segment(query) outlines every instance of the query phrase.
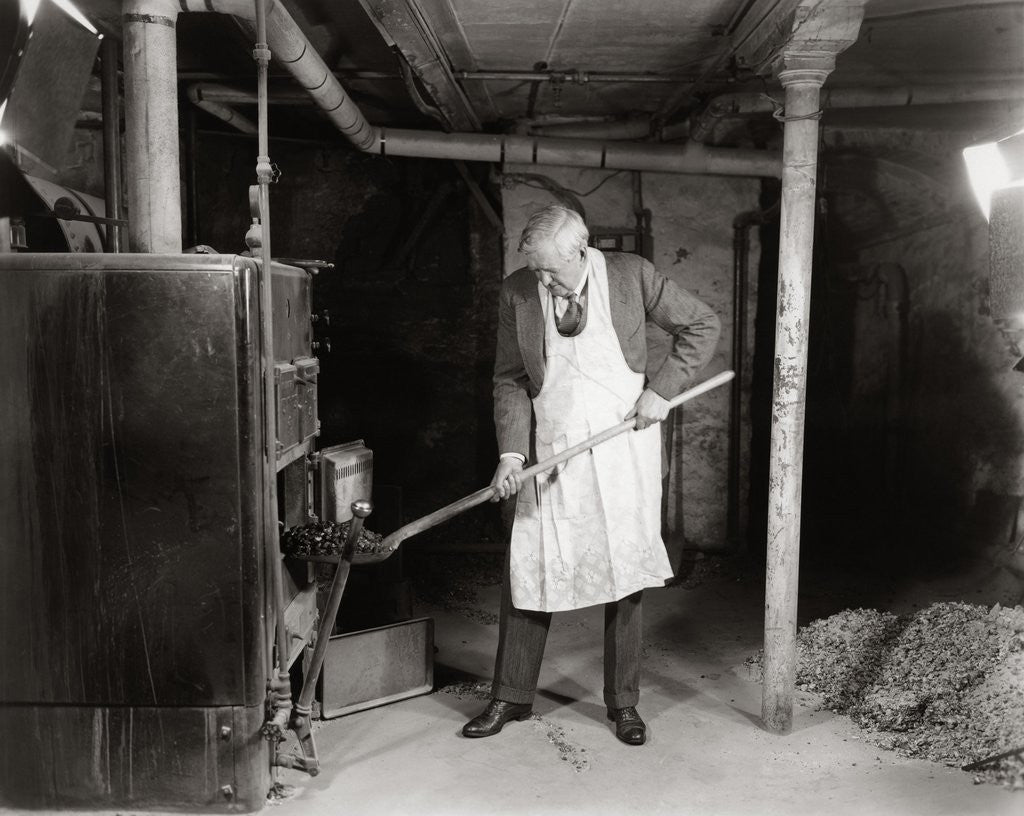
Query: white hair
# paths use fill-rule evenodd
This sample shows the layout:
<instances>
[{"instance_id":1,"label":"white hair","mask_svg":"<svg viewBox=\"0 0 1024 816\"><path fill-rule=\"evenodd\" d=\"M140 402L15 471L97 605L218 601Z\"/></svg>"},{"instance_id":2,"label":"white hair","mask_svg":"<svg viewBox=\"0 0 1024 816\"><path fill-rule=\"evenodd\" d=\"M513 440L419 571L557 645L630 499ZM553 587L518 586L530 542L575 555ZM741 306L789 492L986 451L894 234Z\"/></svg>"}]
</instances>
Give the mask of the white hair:
<instances>
[{"instance_id":1,"label":"white hair","mask_svg":"<svg viewBox=\"0 0 1024 816\"><path fill-rule=\"evenodd\" d=\"M528 254L534 252L541 243L552 243L563 260L570 260L578 253L585 250L589 237L589 232L580 214L574 210L560 205L549 205L530 216L522 232L518 248L521 253Z\"/></svg>"}]
</instances>

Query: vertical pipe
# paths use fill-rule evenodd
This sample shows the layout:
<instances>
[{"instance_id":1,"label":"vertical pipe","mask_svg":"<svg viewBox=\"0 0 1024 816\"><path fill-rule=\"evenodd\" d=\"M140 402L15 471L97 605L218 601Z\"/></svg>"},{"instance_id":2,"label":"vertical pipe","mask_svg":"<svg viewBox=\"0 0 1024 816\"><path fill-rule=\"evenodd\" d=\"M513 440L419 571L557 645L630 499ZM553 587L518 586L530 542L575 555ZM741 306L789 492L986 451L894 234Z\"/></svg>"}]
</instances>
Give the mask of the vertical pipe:
<instances>
[{"instance_id":1,"label":"vertical pipe","mask_svg":"<svg viewBox=\"0 0 1024 816\"><path fill-rule=\"evenodd\" d=\"M779 75L785 90L785 114L774 386L770 460L762 718L768 730L785 734L791 730L795 678L802 470L809 318L817 161L819 93L829 71L819 66L784 69Z\"/></svg>"},{"instance_id":2,"label":"vertical pipe","mask_svg":"<svg viewBox=\"0 0 1024 816\"><path fill-rule=\"evenodd\" d=\"M186 245L191 247L199 244L199 217L197 159L197 138L196 115L195 109L190 108L186 115L185 154L184 158L186 186L185 201L185 225Z\"/></svg>"},{"instance_id":3,"label":"vertical pipe","mask_svg":"<svg viewBox=\"0 0 1024 816\"><path fill-rule=\"evenodd\" d=\"M734 219L733 264L732 345L732 368L737 374L732 384L730 396L730 431L728 453L727 540L735 543L739 538L740 496L739 498L741 449L740 439L743 372L743 357L745 345L745 301L747 286L747 268L749 248L749 229L752 222L746 212Z\"/></svg>"},{"instance_id":4,"label":"vertical pipe","mask_svg":"<svg viewBox=\"0 0 1024 816\"><path fill-rule=\"evenodd\" d=\"M118 76L119 42L110 36L105 36L101 43L101 85L105 205L106 217L116 219L121 219L121 178L120 119ZM122 226L107 223L106 228L106 251L116 253L122 252Z\"/></svg>"},{"instance_id":5,"label":"vertical pipe","mask_svg":"<svg viewBox=\"0 0 1024 816\"><path fill-rule=\"evenodd\" d=\"M267 81L271 54L266 43L266 0L256 0L257 40L253 54L258 66L258 152L256 173L259 184L259 210L261 233L260 255L261 341L264 393L265 433L264 506L264 531L274 603L279 691L283 693L288 687L288 637L285 624L284 608L283 570L278 527L277 486L277 444L276 405L274 373L272 267L269 203L269 185L272 175L269 153ZM281 710L290 710L290 704Z\"/></svg>"},{"instance_id":6,"label":"vertical pipe","mask_svg":"<svg viewBox=\"0 0 1024 816\"><path fill-rule=\"evenodd\" d=\"M127 167L131 216L129 226L129 247L132 252L160 253L180 253L182 246L181 205L180 198L175 18L158 14L126 12L123 17Z\"/></svg>"}]
</instances>

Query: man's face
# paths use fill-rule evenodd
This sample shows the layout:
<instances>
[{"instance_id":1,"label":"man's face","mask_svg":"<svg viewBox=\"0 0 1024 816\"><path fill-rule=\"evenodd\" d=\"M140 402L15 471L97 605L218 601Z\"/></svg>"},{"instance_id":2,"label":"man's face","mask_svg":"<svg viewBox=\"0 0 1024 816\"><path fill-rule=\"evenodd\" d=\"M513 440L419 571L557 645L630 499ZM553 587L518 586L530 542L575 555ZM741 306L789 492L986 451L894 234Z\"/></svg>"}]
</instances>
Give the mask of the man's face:
<instances>
[{"instance_id":1,"label":"man's face","mask_svg":"<svg viewBox=\"0 0 1024 816\"><path fill-rule=\"evenodd\" d=\"M581 251L568 260L563 258L554 244L548 242L538 245L527 257L528 267L533 271L539 281L556 297L566 297L575 289L582 277L585 266L585 253Z\"/></svg>"}]
</instances>

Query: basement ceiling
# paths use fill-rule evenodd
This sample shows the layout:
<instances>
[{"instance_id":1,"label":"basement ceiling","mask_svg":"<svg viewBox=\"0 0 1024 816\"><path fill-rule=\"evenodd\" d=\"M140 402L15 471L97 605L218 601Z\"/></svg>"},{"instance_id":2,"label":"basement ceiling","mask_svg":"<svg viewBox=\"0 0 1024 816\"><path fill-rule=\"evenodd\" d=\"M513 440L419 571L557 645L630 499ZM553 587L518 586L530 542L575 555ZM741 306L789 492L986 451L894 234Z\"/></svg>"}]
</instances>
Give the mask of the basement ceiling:
<instances>
[{"instance_id":1,"label":"basement ceiling","mask_svg":"<svg viewBox=\"0 0 1024 816\"><path fill-rule=\"evenodd\" d=\"M679 120L721 92L777 90L777 86L744 72L732 59L736 31L749 15L763 15L772 4L764 0L378 0L285 0L286 6L371 120L377 124L438 128L438 108L447 115L447 130L501 130L533 124L653 115L667 121ZM1024 83L1024 2L950 2L946 0L868 0L859 40L841 56L827 87L914 86L1008 80ZM192 14L179 20L179 69L184 83L210 78L252 86L256 79L250 44L240 25L220 14ZM915 107L881 112L843 112L843 121L925 127L949 125L950 116ZM118 34L119 3L114 0L81 0L80 5L112 33ZM1022 105L1003 103L966 108L980 126L1020 114ZM313 108L289 121L318 122ZM412 65L420 79L403 81L402 71Z\"/></svg>"}]
</instances>

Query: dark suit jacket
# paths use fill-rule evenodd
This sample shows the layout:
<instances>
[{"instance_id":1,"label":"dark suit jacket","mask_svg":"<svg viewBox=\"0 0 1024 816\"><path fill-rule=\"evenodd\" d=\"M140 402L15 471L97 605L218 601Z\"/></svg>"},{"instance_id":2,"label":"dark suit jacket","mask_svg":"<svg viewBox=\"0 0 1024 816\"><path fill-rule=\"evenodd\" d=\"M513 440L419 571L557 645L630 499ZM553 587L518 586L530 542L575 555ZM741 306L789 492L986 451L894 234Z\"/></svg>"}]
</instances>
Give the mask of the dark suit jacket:
<instances>
[{"instance_id":1,"label":"dark suit jacket","mask_svg":"<svg viewBox=\"0 0 1024 816\"><path fill-rule=\"evenodd\" d=\"M657 272L652 264L639 256L623 253L604 253L607 265L612 322L626 361L631 370L643 374L647 364L646 321L650 320L674 336L673 346L663 365L650 379L648 386L662 397L670 399L681 393L713 355L720 329L719 319L704 303ZM526 266L509 275L503 282L499 300L499 317L494 382L494 414L500 453L517 452L529 458L532 409L530 400L540 392L545 377L544 328L543 308L534 273Z\"/></svg>"}]
</instances>

